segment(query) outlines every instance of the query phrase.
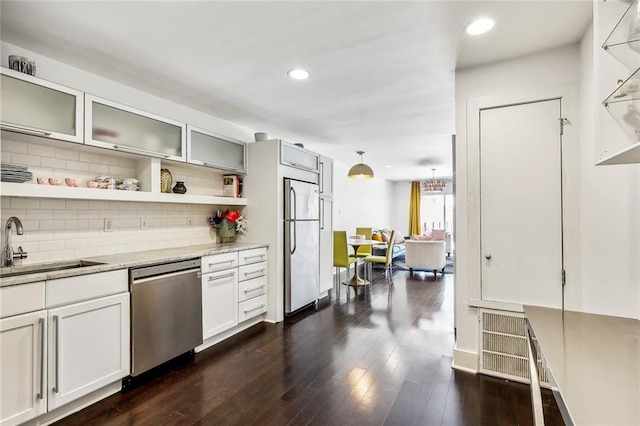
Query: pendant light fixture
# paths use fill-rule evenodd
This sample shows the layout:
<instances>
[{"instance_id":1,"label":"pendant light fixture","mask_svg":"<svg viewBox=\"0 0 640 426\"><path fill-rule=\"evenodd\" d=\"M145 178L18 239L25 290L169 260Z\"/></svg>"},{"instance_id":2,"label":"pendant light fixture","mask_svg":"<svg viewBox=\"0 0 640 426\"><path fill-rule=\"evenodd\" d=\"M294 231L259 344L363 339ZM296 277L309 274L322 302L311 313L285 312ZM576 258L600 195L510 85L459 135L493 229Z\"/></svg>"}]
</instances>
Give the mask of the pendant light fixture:
<instances>
[{"instance_id":1,"label":"pendant light fixture","mask_svg":"<svg viewBox=\"0 0 640 426\"><path fill-rule=\"evenodd\" d=\"M370 166L364 163L362 157L365 151L356 151L361 158L361 162L356 164L352 166L348 173L348 177L354 179L369 179L374 177L374 174Z\"/></svg>"},{"instance_id":2,"label":"pendant light fixture","mask_svg":"<svg viewBox=\"0 0 640 426\"><path fill-rule=\"evenodd\" d=\"M432 170L432 179L430 180L421 181L421 186L423 191L428 192L442 192L447 185L447 181L442 179L435 179L435 167Z\"/></svg>"}]
</instances>

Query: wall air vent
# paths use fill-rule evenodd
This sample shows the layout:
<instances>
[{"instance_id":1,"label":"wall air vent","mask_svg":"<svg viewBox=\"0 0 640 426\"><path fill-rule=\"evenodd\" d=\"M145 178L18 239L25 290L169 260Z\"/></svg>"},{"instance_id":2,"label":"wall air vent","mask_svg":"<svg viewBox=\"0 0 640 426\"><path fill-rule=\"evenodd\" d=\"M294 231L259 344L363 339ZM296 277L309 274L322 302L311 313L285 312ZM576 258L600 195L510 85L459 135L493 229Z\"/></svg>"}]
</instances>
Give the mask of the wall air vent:
<instances>
[{"instance_id":1,"label":"wall air vent","mask_svg":"<svg viewBox=\"0 0 640 426\"><path fill-rule=\"evenodd\" d=\"M481 349L480 366L479 371L484 374L521 382L528 383L530 378L528 360L528 352L526 336L526 326L524 314L480 309ZM540 383L548 386L547 373L538 359L538 368Z\"/></svg>"}]
</instances>

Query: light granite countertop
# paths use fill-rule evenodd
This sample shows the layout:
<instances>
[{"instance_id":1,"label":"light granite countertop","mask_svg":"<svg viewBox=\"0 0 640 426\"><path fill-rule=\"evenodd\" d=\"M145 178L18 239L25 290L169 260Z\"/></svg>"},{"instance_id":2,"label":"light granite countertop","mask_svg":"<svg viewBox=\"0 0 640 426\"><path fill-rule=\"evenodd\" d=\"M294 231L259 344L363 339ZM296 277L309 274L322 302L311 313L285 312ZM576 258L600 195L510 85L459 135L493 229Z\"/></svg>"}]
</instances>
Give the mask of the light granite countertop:
<instances>
[{"instance_id":1,"label":"light granite countertop","mask_svg":"<svg viewBox=\"0 0 640 426\"><path fill-rule=\"evenodd\" d=\"M72 259L65 261L34 264L0 269L0 287L8 286L89 274L136 267L196 258L203 256L264 247L269 246L265 244L228 243L230 244L203 245L180 247L129 253L124 253L113 255ZM71 263L79 260L99 263L99 264L77 268L67 269L50 272L38 272L8 277L3 275L18 271L44 268L64 263Z\"/></svg>"},{"instance_id":2,"label":"light granite countertop","mask_svg":"<svg viewBox=\"0 0 640 426\"><path fill-rule=\"evenodd\" d=\"M565 406L574 425L640 425L640 321L636 319L616 317L529 306L524 306L525 313L553 379L562 399L561 404Z\"/></svg>"}]
</instances>

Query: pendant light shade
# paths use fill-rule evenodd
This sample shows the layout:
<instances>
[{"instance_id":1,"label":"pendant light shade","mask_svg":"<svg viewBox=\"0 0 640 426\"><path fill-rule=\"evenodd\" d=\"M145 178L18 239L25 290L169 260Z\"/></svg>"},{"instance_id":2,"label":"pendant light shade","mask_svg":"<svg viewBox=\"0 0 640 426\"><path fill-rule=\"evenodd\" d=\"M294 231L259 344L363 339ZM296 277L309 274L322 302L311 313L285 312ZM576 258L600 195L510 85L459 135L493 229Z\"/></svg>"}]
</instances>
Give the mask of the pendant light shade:
<instances>
[{"instance_id":1,"label":"pendant light shade","mask_svg":"<svg viewBox=\"0 0 640 426\"><path fill-rule=\"evenodd\" d=\"M348 177L354 179L369 179L374 177L374 173L370 166L364 163L362 157L365 151L357 151L361 158L361 162L354 165L350 169L348 173Z\"/></svg>"}]
</instances>

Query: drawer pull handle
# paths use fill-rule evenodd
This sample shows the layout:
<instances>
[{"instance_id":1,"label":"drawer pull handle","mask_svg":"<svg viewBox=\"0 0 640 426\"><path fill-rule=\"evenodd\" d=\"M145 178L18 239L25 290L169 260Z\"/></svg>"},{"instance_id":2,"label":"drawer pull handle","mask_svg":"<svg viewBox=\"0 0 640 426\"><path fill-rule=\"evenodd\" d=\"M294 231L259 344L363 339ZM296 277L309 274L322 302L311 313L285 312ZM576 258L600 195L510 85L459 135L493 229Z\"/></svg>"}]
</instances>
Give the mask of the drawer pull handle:
<instances>
[{"instance_id":1,"label":"drawer pull handle","mask_svg":"<svg viewBox=\"0 0 640 426\"><path fill-rule=\"evenodd\" d=\"M245 261L248 260L252 259L261 258L261 259L265 257L265 255L263 254L259 254L261 255L247 256L244 257Z\"/></svg>"},{"instance_id":2,"label":"drawer pull handle","mask_svg":"<svg viewBox=\"0 0 640 426\"><path fill-rule=\"evenodd\" d=\"M264 269L256 270L257 271L244 272L245 277L246 276L254 274L264 274L265 269L263 268Z\"/></svg>"},{"instance_id":3,"label":"drawer pull handle","mask_svg":"<svg viewBox=\"0 0 640 426\"><path fill-rule=\"evenodd\" d=\"M208 281L214 281L221 280L226 278L233 277L235 276L235 272L227 274L218 276L210 276L208 279Z\"/></svg>"},{"instance_id":4,"label":"drawer pull handle","mask_svg":"<svg viewBox=\"0 0 640 426\"><path fill-rule=\"evenodd\" d=\"M208 263L209 267L219 265L228 264L232 264L236 261L234 260L226 260L228 261L224 261L212 263Z\"/></svg>"},{"instance_id":5,"label":"drawer pull handle","mask_svg":"<svg viewBox=\"0 0 640 426\"><path fill-rule=\"evenodd\" d=\"M245 294L248 293L258 290L264 289L265 285L262 285L260 286L245 290L244 291Z\"/></svg>"},{"instance_id":6,"label":"drawer pull handle","mask_svg":"<svg viewBox=\"0 0 640 426\"><path fill-rule=\"evenodd\" d=\"M43 136L48 137L52 135L52 133L26 127L6 124L3 123L0 127L4 130L13 131L23 133L28 135Z\"/></svg>"},{"instance_id":7,"label":"drawer pull handle","mask_svg":"<svg viewBox=\"0 0 640 426\"><path fill-rule=\"evenodd\" d=\"M248 310L244 310L245 315L246 314L254 311L263 309L265 306L266 305L262 304L257 307Z\"/></svg>"}]
</instances>

